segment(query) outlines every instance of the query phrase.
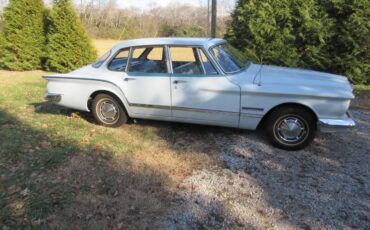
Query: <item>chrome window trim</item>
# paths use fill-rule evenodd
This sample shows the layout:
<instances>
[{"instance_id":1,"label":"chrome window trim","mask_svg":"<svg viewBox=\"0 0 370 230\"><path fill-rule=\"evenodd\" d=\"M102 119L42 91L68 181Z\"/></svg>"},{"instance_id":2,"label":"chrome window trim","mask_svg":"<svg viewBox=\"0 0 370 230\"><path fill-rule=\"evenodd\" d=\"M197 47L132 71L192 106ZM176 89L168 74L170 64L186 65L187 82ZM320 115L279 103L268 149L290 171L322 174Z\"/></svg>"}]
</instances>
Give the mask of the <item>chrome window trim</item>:
<instances>
[{"instance_id":1,"label":"chrome window trim","mask_svg":"<svg viewBox=\"0 0 370 230\"><path fill-rule=\"evenodd\" d=\"M212 57L219 67L223 72L226 75L232 75L237 74L245 70L250 66L251 62L250 62L244 67L237 71L229 72L225 71L221 65L214 59L214 55L212 53L212 49L213 49L218 46L225 44L227 44L227 42L225 41L223 42L221 42L210 47L209 47L208 51L209 53Z\"/></svg>"},{"instance_id":2,"label":"chrome window trim","mask_svg":"<svg viewBox=\"0 0 370 230\"><path fill-rule=\"evenodd\" d=\"M112 53L112 49L111 49L107 51L103 56L107 53L109 52L109 54L107 58L103 61L101 63L99 66L94 66L97 62L99 60L97 60L92 64L91 65L93 68L98 69L105 65L105 64L107 61L108 60L111 58Z\"/></svg>"},{"instance_id":3,"label":"chrome window trim","mask_svg":"<svg viewBox=\"0 0 370 230\"><path fill-rule=\"evenodd\" d=\"M151 48L163 48L163 50L165 53L164 58L167 58L167 52L165 47L167 46L165 45L146 45L142 46L138 45L140 46L134 46L130 47L130 55L127 66L126 67L126 73L130 73L129 68L131 61L134 50L140 48L146 48L144 49ZM166 67L167 71L166 73L155 73L158 74L171 74L169 69L167 65L166 64L167 68ZM133 73L141 73L145 74L145 72L130 72ZM146 52L144 50L144 53L142 55Z\"/></svg>"},{"instance_id":4,"label":"chrome window trim","mask_svg":"<svg viewBox=\"0 0 370 230\"><path fill-rule=\"evenodd\" d=\"M205 69L203 61L201 57L201 55L199 49L200 48L196 48L196 53L197 51L198 58L200 62L202 69L204 75L207 75L206 69Z\"/></svg>"},{"instance_id":5,"label":"chrome window trim","mask_svg":"<svg viewBox=\"0 0 370 230\"><path fill-rule=\"evenodd\" d=\"M131 47L125 47L127 48L122 48L118 50L118 51L113 54L115 55L111 55L110 58L108 58L105 65L107 70L114 72L123 72L121 73L127 72L127 67L129 63L129 59L131 50ZM110 69L109 66L113 60L121 51L125 50L128 49L129 53L129 54L125 70L124 71L114 70Z\"/></svg>"},{"instance_id":6,"label":"chrome window trim","mask_svg":"<svg viewBox=\"0 0 370 230\"><path fill-rule=\"evenodd\" d=\"M189 47L199 49L203 51L206 56L210 61L211 65L213 65L213 66L217 72L217 74L215 75L211 75L203 74L206 76L215 77L219 76L224 75L223 73L215 63L216 62L212 59L211 59L209 54L205 48L201 45L186 45L170 44L172 45L167 45L168 49L169 59L170 57L171 72L172 76L174 74L173 72L172 59L170 49L172 47ZM186 76L185 74L184 76Z\"/></svg>"}]
</instances>

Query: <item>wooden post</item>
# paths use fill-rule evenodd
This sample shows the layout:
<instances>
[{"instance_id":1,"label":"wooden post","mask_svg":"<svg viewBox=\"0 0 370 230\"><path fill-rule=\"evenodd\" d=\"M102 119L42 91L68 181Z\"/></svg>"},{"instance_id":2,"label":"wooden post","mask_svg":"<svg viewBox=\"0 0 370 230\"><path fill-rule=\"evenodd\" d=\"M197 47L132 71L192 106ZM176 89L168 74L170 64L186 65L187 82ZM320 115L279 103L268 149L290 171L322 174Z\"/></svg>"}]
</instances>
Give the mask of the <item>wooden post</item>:
<instances>
[{"instance_id":1,"label":"wooden post","mask_svg":"<svg viewBox=\"0 0 370 230\"><path fill-rule=\"evenodd\" d=\"M211 0L207 0L207 36L209 36L210 38L211 34L211 28L210 30L211 25L210 24L211 20L210 16L211 16L210 12L211 6Z\"/></svg>"},{"instance_id":2,"label":"wooden post","mask_svg":"<svg viewBox=\"0 0 370 230\"><path fill-rule=\"evenodd\" d=\"M217 0L212 0L212 12L211 29L211 37L214 38L216 37L217 29Z\"/></svg>"}]
</instances>

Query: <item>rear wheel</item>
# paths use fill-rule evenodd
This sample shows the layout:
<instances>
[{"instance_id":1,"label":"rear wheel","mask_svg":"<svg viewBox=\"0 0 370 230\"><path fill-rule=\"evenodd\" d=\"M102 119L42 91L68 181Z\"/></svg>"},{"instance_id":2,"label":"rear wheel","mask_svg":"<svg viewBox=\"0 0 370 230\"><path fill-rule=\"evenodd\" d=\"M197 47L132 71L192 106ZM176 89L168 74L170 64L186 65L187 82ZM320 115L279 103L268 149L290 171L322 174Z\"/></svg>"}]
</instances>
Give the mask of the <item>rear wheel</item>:
<instances>
[{"instance_id":1,"label":"rear wheel","mask_svg":"<svg viewBox=\"0 0 370 230\"><path fill-rule=\"evenodd\" d=\"M127 123L128 118L126 113L122 106L119 102L118 100L111 96L106 94L99 94L93 99L92 108L92 112L95 119L98 124L109 127L118 127L126 123Z\"/></svg>"},{"instance_id":2,"label":"rear wheel","mask_svg":"<svg viewBox=\"0 0 370 230\"><path fill-rule=\"evenodd\" d=\"M266 124L266 131L269 138L273 145L280 148L287 150L299 150L304 148L308 146L313 140L315 136L316 130L316 120L313 114L309 111L305 109L297 107L284 107L275 110L271 112L267 119Z\"/></svg>"}]
</instances>

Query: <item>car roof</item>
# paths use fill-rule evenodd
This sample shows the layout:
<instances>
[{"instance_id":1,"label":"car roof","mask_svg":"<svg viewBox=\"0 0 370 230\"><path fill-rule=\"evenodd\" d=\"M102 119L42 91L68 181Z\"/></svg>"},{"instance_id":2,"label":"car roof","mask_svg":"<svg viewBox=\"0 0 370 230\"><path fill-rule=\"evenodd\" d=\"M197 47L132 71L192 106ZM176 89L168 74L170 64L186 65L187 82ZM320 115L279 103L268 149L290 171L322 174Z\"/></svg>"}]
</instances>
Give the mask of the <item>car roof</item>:
<instances>
[{"instance_id":1,"label":"car roof","mask_svg":"<svg viewBox=\"0 0 370 230\"><path fill-rule=\"evenodd\" d=\"M146 38L138 39L126 40L119 43L112 48L115 49L120 49L128 47L137 46L158 45L173 45L194 46L202 46L206 48L208 48L214 45L225 42L225 40L217 38L178 38L174 37L172 38Z\"/></svg>"}]
</instances>

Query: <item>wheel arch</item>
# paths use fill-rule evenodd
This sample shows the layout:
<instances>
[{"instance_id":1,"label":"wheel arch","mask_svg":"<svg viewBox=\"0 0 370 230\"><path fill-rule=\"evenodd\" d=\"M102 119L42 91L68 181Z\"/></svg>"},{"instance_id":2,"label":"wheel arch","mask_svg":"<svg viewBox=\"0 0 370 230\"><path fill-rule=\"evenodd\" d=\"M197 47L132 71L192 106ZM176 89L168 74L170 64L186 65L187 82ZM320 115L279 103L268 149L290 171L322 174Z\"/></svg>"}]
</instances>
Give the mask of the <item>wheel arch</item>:
<instances>
[{"instance_id":1,"label":"wheel arch","mask_svg":"<svg viewBox=\"0 0 370 230\"><path fill-rule=\"evenodd\" d=\"M287 107L291 108L291 107L303 109L310 113L315 119L317 122L319 118L317 114L314 109L311 108L311 107L304 104L292 102L288 102L290 103L283 103L275 106L270 109L263 117L259 123L257 127L258 129L262 128L266 121L266 120L270 115L273 111Z\"/></svg>"},{"instance_id":2,"label":"wheel arch","mask_svg":"<svg viewBox=\"0 0 370 230\"><path fill-rule=\"evenodd\" d=\"M118 101L124 110L127 116L129 116L129 115L128 111L124 102L119 96L112 92L108 90L96 90L98 91L94 91L90 96L87 103L87 106L90 112L91 110L92 103L95 97L100 94L105 94L111 96Z\"/></svg>"}]
</instances>

